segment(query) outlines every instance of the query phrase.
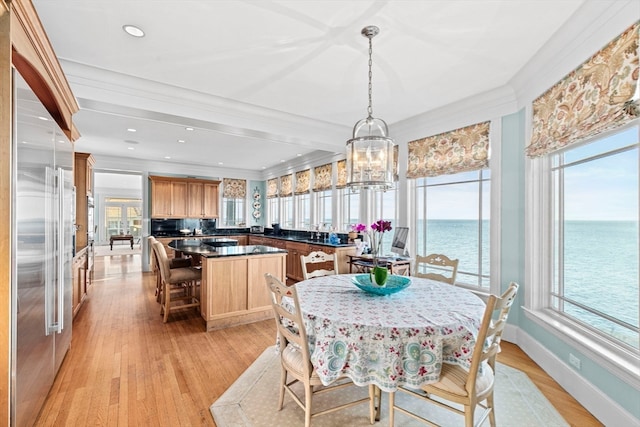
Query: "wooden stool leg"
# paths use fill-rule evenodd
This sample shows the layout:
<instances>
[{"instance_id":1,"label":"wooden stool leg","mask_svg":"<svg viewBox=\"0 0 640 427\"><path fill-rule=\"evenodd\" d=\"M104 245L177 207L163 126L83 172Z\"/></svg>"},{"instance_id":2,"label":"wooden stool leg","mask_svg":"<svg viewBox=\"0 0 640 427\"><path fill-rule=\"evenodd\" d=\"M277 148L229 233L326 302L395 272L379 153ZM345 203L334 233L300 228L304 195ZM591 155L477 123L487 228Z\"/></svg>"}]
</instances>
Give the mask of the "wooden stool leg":
<instances>
[{"instance_id":1,"label":"wooden stool leg","mask_svg":"<svg viewBox=\"0 0 640 427\"><path fill-rule=\"evenodd\" d=\"M164 308L164 312L163 323L167 323L170 309L169 310L170 304L170 296L171 294L170 287L171 286L166 283L164 284L163 293L163 298L164 302L163 306Z\"/></svg>"}]
</instances>

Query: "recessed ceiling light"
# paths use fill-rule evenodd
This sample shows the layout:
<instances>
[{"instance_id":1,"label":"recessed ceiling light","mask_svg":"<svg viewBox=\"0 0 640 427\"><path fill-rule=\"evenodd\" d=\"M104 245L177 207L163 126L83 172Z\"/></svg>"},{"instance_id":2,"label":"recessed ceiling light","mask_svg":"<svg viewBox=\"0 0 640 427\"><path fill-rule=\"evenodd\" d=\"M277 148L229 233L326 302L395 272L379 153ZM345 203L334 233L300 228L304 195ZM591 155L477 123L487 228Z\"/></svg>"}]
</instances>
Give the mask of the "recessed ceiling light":
<instances>
[{"instance_id":1,"label":"recessed ceiling light","mask_svg":"<svg viewBox=\"0 0 640 427\"><path fill-rule=\"evenodd\" d=\"M218 165L223 165L223 162L218 162Z\"/></svg>"},{"instance_id":2,"label":"recessed ceiling light","mask_svg":"<svg viewBox=\"0 0 640 427\"><path fill-rule=\"evenodd\" d=\"M62 140L57 141L62 144L63 144L67 141Z\"/></svg>"},{"instance_id":3,"label":"recessed ceiling light","mask_svg":"<svg viewBox=\"0 0 640 427\"><path fill-rule=\"evenodd\" d=\"M297 154L298 158L299 157L303 155L300 153Z\"/></svg>"},{"instance_id":4,"label":"recessed ceiling light","mask_svg":"<svg viewBox=\"0 0 640 427\"><path fill-rule=\"evenodd\" d=\"M38 119L45 121L48 121L49 119L45 117L41 116L38 116Z\"/></svg>"},{"instance_id":5,"label":"recessed ceiling light","mask_svg":"<svg viewBox=\"0 0 640 427\"><path fill-rule=\"evenodd\" d=\"M193 131L194 129L195 128L189 127L184 128L188 131Z\"/></svg>"},{"instance_id":6,"label":"recessed ceiling light","mask_svg":"<svg viewBox=\"0 0 640 427\"><path fill-rule=\"evenodd\" d=\"M139 38L144 37L145 34L143 30L136 26L127 24L122 27L125 32L134 37L138 37Z\"/></svg>"},{"instance_id":7,"label":"recessed ceiling light","mask_svg":"<svg viewBox=\"0 0 640 427\"><path fill-rule=\"evenodd\" d=\"M130 132L136 132L137 130L133 128L128 128L127 131Z\"/></svg>"},{"instance_id":8,"label":"recessed ceiling light","mask_svg":"<svg viewBox=\"0 0 640 427\"><path fill-rule=\"evenodd\" d=\"M128 150L133 150L136 148L132 147L127 147Z\"/></svg>"},{"instance_id":9,"label":"recessed ceiling light","mask_svg":"<svg viewBox=\"0 0 640 427\"><path fill-rule=\"evenodd\" d=\"M286 161L283 159L279 161L282 163L283 163Z\"/></svg>"},{"instance_id":10,"label":"recessed ceiling light","mask_svg":"<svg viewBox=\"0 0 640 427\"><path fill-rule=\"evenodd\" d=\"M266 170L266 166L262 166L263 171L265 168Z\"/></svg>"},{"instance_id":11,"label":"recessed ceiling light","mask_svg":"<svg viewBox=\"0 0 640 427\"><path fill-rule=\"evenodd\" d=\"M167 159L171 159L171 157L170 156L166 156L163 158Z\"/></svg>"},{"instance_id":12,"label":"recessed ceiling light","mask_svg":"<svg viewBox=\"0 0 640 427\"><path fill-rule=\"evenodd\" d=\"M176 141L179 143L185 143L185 140L179 139Z\"/></svg>"}]
</instances>

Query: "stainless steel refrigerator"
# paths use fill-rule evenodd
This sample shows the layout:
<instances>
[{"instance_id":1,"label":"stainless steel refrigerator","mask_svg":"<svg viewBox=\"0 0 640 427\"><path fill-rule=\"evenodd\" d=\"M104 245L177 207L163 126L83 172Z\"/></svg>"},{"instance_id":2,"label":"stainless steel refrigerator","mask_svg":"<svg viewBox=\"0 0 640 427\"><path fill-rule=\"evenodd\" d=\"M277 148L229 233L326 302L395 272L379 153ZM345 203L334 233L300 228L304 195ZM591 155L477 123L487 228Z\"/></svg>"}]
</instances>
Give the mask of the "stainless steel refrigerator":
<instances>
[{"instance_id":1,"label":"stainless steel refrigerator","mask_svg":"<svg viewBox=\"0 0 640 427\"><path fill-rule=\"evenodd\" d=\"M13 177L12 182L12 245L14 256L12 260L12 383L11 426L31 426L36 420L71 342L72 310L72 262L74 247L75 197L73 183L73 149L71 144L20 75L14 69L14 127L12 146Z\"/></svg>"}]
</instances>

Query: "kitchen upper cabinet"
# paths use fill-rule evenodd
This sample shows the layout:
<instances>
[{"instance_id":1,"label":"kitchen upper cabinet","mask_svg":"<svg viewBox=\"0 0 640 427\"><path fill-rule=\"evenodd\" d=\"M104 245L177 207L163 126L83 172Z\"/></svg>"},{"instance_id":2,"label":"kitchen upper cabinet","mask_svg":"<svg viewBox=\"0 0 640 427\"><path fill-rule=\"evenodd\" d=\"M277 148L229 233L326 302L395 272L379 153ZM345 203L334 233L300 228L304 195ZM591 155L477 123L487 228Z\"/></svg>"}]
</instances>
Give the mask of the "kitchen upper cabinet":
<instances>
[{"instance_id":1,"label":"kitchen upper cabinet","mask_svg":"<svg viewBox=\"0 0 640 427\"><path fill-rule=\"evenodd\" d=\"M150 176L151 186L151 218L218 218L218 189L219 181L214 181L194 179Z\"/></svg>"},{"instance_id":2,"label":"kitchen upper cabinet","mask_svg":"<svg viewBox=\"0 0 640 427\"><path fill-rule=\"evenodd\" d=\"M74 152L74 184L76 188L76 199L75 204L76 220L75 224L76 228L76 234L75 249L77 253L88 245L88 232L93 231L88 229L89 225L88 210L88 203L87 196L93 195L93 167L96 161L90 153Z\"/></svg>"},{"instance_id":3,"label":"kitchen upper cabinet","mask_svg":"<svg viewBox=\"0 0 640 427\"><path fill-rule=\"evenodd\" d=\"M203 183L203 199L204 203L203 208L203 218L218 218L219 216L218 202L219 196L219 183Z\"/></svg>"},{"instance_id":4,"label":"kitchen upper cabinet","mask_svg":"<svg viewBox=\"0 0 640 427\"><path fill-rule=\"evenodd\" d=\"M188 218L202 218L204 214L204 184L200 182L187 182L188 194L188 198L187 202L188 210Z\"/></svg>"}]
</instances>

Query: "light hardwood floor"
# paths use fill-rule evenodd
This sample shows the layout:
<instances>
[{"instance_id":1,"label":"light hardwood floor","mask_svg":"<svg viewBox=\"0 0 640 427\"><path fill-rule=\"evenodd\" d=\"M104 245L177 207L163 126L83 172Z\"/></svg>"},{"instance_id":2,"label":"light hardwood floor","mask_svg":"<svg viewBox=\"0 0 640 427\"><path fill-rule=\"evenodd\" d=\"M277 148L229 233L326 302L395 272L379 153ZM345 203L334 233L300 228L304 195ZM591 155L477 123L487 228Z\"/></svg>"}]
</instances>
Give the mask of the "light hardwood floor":
<instances>
[{"instance_id":1,"label":"light hardwood floor","mask_svg":"<svg viewBox=\"0 0 640 427\"><path fill-rule=\"evenodd\" d=\"M216 426L208 408L267 347L274 344L275 326L272 320L206 333L202 319L193 311L176 312L164 325L154 294L155 281L153 275L140 273L140 255L97 257L95 279L88 299L74 321L72 347L65 360L38 420L37 426L77 426L94 425L119 426ZM524 371L572 426L588 427L602 425L561 388L515 345L505 343L499 358L501 362Z\"/></svg>"}]
</instances>

